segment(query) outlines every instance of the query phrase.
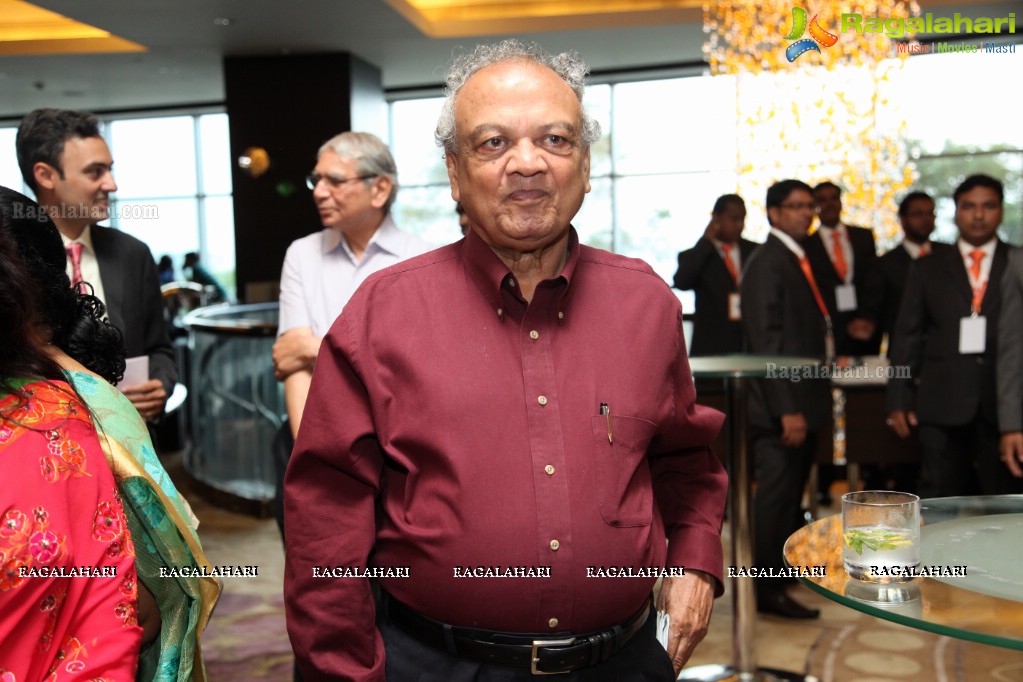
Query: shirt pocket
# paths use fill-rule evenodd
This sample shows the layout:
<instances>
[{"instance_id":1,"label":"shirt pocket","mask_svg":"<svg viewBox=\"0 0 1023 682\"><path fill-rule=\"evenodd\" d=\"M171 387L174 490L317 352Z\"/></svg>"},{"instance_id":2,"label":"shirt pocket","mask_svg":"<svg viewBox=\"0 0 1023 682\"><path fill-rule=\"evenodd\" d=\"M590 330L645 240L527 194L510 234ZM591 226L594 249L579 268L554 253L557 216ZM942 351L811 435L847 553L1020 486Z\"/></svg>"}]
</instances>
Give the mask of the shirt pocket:
<instances>
[{"instance_id":1,"label":"shirt pocket","mask_svg":"<svg viewBox=\"0 0 1023 682\"><path fill-rule=\"evenodd\" d=\"M596 476L597 500L600 513L607 524L618 527L646 526L652 524L654 503L650 471L646 453L656 427L655 423L636 417L619 416L611 414L611 443L607 417L603 415L591 417Z\"/></svg>"}]
</instances>

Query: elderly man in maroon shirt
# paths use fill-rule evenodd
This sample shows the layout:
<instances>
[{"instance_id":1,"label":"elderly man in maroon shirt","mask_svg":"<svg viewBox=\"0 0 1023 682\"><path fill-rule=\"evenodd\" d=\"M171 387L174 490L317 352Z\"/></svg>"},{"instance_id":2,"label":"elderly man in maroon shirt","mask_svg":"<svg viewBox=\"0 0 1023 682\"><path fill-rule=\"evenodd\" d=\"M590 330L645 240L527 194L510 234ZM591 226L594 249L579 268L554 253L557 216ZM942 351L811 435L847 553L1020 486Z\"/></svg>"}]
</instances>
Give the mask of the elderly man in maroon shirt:
<instances>
[{"instance_id":1,"label":"elderly man in maroon shirt","mask_svg":"<svg viewBox=\"0 0 1023 682\"><path fill-rule=\"evenodd\" d=\"M645 263L581 245L571 222L589 189L589 149L600 129L581 109L585 65L572 54L553 56L509 40L458 59L448 79L448 99L436 131L446 157L453 198L464 206L471 229L464 240L376 273L357 291L326 337L315 368L310 398L285 483L287 555L285 590L289 633L305 680L523 680L545 671L573 680L672 680L706 631L714 597L722 592L721 530L727 477L709 447L720 427L723 415L697 406L682 333L682 310L665 283ZM650 594L657 577L665 577L655 607L671 617L664 648L658 643Z\"/></svg>"}]
</instances>

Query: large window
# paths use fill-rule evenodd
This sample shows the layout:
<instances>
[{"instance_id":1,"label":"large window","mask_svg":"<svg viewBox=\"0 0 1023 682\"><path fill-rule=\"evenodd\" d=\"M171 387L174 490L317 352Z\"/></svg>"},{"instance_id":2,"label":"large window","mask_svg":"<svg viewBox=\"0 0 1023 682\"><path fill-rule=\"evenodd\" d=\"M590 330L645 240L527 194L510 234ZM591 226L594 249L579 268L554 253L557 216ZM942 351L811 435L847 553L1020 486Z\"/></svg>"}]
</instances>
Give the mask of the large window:
<instances>
[{"instance_id":1,"label":"large window","mask_svg":"<svg viewBox=\"0 0 1023 682\"><path fill-rule=\"evenodd\" d=\"M144 118L104 117L103 133L110 147L118 190L115 194L109 224L146 242L157 261L164 255L170 256L180 277L185 253L192 251L199 252L203 264L231 291L235 281L235 261L232 193L227 114L212 113ZM0 128L0 147L9 153L0 154L0 183L32 195L24 185L16 163L15 144L16 127Z\"/></svg>"},{"instance_id":2,"label":"large window","mask_svg":"<svg viewBox=\"0 0 1023 682\"><path fill-rule=\"evenodd\" d=\"M693 245L705 228L715 198L736 190L736 85L733 77L692 77L599 84L588 87L585 104L590 114L599 121L605 134L591 153L592 189L574 223L585 243L644 259L669 283L676 268L676 253ZM909 58L895 88L907 123L905 130L917 188L930 192L938 199L938 239L951 242L955 236L951 191L969 173L987 173L1004 181L1006 189L1003 237L1015 244L1023 243L1023 132L1008 84L1023 70L1023 50L1008 54L974 55L929 55ZM403 187L395 208L399 224L435 242L444 244L460 236L440 150L431 141L442 99L395 100L390 107L391 140ZM768 229L764 215L751 213L747 219L747 235L761 240ZM892 241L880 241L885 249Z\"/></svg>"}]
</instances>

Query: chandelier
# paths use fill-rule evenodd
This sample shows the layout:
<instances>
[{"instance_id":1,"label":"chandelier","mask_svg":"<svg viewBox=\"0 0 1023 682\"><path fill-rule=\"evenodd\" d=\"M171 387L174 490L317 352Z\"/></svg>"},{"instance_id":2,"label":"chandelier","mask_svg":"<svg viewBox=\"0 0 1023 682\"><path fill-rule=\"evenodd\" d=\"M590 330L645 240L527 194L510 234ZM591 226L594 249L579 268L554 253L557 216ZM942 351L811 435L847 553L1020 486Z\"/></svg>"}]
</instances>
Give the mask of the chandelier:
<instances>
[{"instance_id":1,"label":"chandelier","mask_svg":"<svg viewBox=\"0 0 1023 682\"><path fill-rule=\"evenodd\" d=\"M736 168L738 191L752 205L761 204L768 185L792 176L812 185L827 179L843 187L844 220L873 228L882 240L898 233L897 202L913 183L914 171L907 156L904 138L905 122L899 111L895 80L909 51L883 33L852 30L854 25L865 26L865 18L905 19L920 13L916 2L903 0L882 3L871 0L823 0L812 6L793 5L792 0L721 0L703 5L703 23L706 39L703 49L712 75L732 75L736 84L737 146ZM850 21L843 31L843 15L861 17L859 24Z\"/></svg>"}]
</instances>

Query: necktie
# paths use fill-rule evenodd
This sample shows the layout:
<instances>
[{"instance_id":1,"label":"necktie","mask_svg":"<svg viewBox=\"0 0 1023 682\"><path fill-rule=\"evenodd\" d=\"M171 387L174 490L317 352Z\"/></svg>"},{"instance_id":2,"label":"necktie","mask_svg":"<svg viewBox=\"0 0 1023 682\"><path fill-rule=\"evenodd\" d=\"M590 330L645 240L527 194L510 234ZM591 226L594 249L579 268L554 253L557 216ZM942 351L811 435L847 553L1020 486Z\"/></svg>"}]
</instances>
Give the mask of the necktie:
<instances>
[{"instance_id":1,"label":"necktie","mask_svg":"<svg viewBox=\"0 0 1023 682\"><path fill-rule=\"evenodd\" d=\"M837 227L832 231L833 241L833 263L836 271L840 279L844 282L848 273L848 265L845 258L840 232Z\"/></svg>"},{"instance_id":2,"label":"necktie","mask_svg":"<svg viewBox=\"0 0 1023 682\"><path fill-rule=\"evenodd\" d=\"M733 260L730 255L733 245L729 243L722 243L721 246L725 264L734 282L737 284L739 283L739 273Z\"/></svg>"},{"instance_id":3,"label":"necktie","mask_svg":"<svg viewBox=\"0 0 1023 682\"><path fill-rule=\"evenodd\" d=\"M918 257L922 257L930 255L931 251L929 243L926 242L921 245L919 250Z\"/></svg>"},{"instance_id":4,"label":"necktie","mask_svg":"<svg viewBox=\"0 0 1023 682\"><path fill-rule=\"evenodd\" d=\"M815 280L809 261L804 254L799 261L802 271L810 286L822 315L830 322L830 315Z\"/></svg>"},{"instance_id":5,"label":"necktie","mask_svg":"<svg viewBox=\"0 0 1023 682\"><path fill-rule=\"evenodd\" d=\"M809 260L803 255L799 261L800 267L813 293L818 306L825 320L826 327L825 338L825 355L827 362L833 361L835 354L835 347L832 323L831 318L825 303L815 280Z\"/></svg>"},{"instance_id":6,"label":"necktie","mask_svg":"<svg viewBox=\"0 0 1023 682\"><path fill-rule=\"evenodd\" d=\"M72 273L71 284L72 288L77 288L80 292L85 289L80 285L82 281L81 266L81 254L84 246L78 242L72 242L66 246L66 251L71 260L72 266Z\"/></svg>"},{"instance_id":7,"label":"necktie","mask_svg":"<svg viewBox=\"0 0 1023 682\"><path fill-rule=\"evenodd\" d=\"M974 314L978 314L981 308L981 304L985 293L987 281L981 282L981 264L985 255L983 251L979 249L974 249L968 254L972 262L969 267L973 296L971 308Z\"/></svg>"}]
</instances>

